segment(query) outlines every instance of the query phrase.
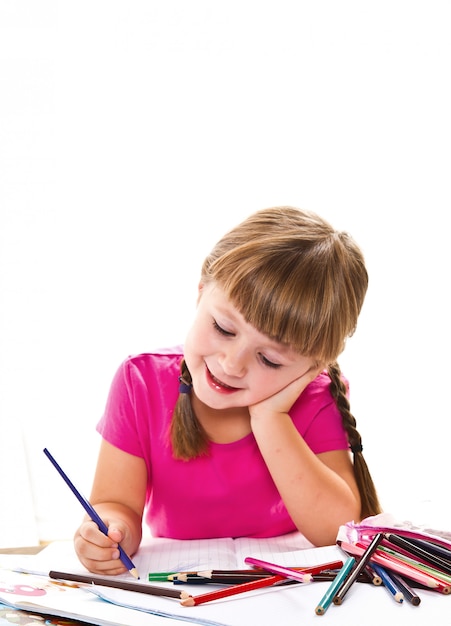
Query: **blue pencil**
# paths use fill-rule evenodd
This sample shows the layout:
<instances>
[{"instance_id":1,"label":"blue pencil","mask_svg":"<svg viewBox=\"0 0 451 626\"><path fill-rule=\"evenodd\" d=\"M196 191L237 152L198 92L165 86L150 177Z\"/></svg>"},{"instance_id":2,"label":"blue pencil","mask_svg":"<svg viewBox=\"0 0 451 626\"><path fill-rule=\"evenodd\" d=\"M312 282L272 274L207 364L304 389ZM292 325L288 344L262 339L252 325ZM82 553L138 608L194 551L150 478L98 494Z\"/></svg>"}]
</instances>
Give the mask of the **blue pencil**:
<instances>
[{"instance_id":1,"label":"blue pencil","mask_svg":"<svg viewBox=\"0 0 451 626\"><path fill-rule=\"evenodd\" d=\"M318 615L323 615L333 600L337 592L346 579L355 562L355 557L349 556L342 567L315 609L315 613Z\"/></svg>"},{"instance_id":2,"label":"blue pencil","mask_svg":"<svg viewBox=\"0 0 451 626\"><path fill-rule=\"evenodd\" d=\"M390 593L396 602L401 603L404 601L404 596L402 592L399 588L389 572L383 567L375 563L372 563L372 566L377 574L381 577L383 584L387 589Z\"/></svg>"},{"instance_id":3,"label":"blue pencil","mask_svg":"<svg viewBox=\"0 0 451 626\"><path fill-rule=\"evenodd\" d=\"M101 531L106 535L108 535L108 528L88 500L79 492L71 481L56 461L46 447L43 451L72 491L90 517L98 526ZM118 548L120 553L120 559L125 566L135 578L139 579L139 575L137 570L130 558L125 552L119 544Z\"/></svg>"}]
</instances>

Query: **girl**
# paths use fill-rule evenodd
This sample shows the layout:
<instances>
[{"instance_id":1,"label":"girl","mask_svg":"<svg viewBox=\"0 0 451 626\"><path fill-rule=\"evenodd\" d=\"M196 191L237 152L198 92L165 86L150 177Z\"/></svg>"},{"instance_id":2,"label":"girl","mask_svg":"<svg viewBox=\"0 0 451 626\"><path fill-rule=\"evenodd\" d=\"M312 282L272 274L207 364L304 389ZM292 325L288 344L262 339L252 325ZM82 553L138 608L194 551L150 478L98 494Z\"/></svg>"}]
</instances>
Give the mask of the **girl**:
<instances>
[{"instance_id":1,"label":"girl","mask_svg":"<svg viewBox=\"0 0 451 626\"><path fill-rule=\"evenodd\" d=\"M106 537L91 520L85 520L75 534L75 548L81 562L92 572L113 575L126 571L119 558L118 543L132 556L141 542L143 514L153 535L182 539L249 536L275 536L298 530L314 545L334 544L339 525L381 512L377 495L362 454L361 439L349 406L346 384L336 360L356 326L369 281L361 251L346 233L338 232L316 214L289 207L278 207L257 212L224 236L205 260L201 273L196 317L182 348L129 357L120 367L112 384L105 411L97 428L103 437L90 500L110 530Z\"/></svg>"}]
</instances>

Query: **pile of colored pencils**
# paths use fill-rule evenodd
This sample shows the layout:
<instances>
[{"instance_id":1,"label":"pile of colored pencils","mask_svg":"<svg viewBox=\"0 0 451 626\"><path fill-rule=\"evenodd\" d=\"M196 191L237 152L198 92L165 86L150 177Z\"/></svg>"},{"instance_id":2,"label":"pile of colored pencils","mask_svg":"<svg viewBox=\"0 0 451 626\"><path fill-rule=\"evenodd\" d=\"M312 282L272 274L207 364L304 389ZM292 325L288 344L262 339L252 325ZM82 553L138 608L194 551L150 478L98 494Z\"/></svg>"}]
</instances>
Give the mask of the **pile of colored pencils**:
<instances>
[{"instance_id":1,"label":"pile of colored pencils","mask_svg":"<svg viewBox=\"0 0 451 626\"><path fill-rule=\"evenodd\" d=\"M451 594L451 550L427 538L411 537L405 537L394 532L379 532L371 540L377 544L368 561L382 579L383 583L399 603L405 599L417 607L420 603L420 598L414 589L425 589L445 594ZM362 559L368 551L370 543L369 538L362 538L354 543L339 542L340 548L349 555Z\"/></svg>"},{"instance_id":2,"label":"pile of colored pencils","mask_svg":"<svg viewBox=\"0 0 451 626\"><path fill-rule=\"evenodd\" d=\"M347 593L355 582L371 583L385 587L395 601L399 603L406 601L415 606L420 605L421 599L416 590L425 589L445 594L451 594L451 549L426 538L407 538L394 532L374 531L365 535L355 542L336 541L344 554L344 559L311 567L290 568L248 557L244 560L252 568L236 570L213 570L170 573L149 574L149 581L171 581L177 585L216 584L222 587L210 592L182 599L181 605L192 606L261 588L319 581L330 581L330 585L314 610L317 615L323 615L331 604L338 606L342 604Z\"/></svg>"}]
</instances>

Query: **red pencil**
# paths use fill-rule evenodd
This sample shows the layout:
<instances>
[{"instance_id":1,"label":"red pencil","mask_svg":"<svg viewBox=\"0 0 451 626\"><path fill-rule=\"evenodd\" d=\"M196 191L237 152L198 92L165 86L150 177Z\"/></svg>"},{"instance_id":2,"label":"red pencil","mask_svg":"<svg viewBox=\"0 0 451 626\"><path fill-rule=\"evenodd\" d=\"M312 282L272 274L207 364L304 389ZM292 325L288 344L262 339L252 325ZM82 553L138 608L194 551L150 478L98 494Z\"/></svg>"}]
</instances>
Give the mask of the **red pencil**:
<instances>
[{"instance_id":1,"label":"red pencil","mask_svg":"<svg viewBox=\"0 0 451 626\"><path fill-rule=\"evenodd\" d=\"M204 603L253 590L271 586L277 583L287 580L285 576L279 575L275 575L249 582L236 585L226 588L196 596L191 596L181 601L181 606L192 607ZM311 575L307 573L308 580L310 580Z\"/></svg>"},{"instance_id":2,"label":"red pencil","mask_svg":"<svg viewBox=\"0 0 451 626\"><path fill-rule=\"evenodd\" d=\"M406 576L409 580L413 580L422 584L429 588L440 592L444 594L451 594L451 587L443 581L426 573L412 565L395 558L394 556L385 554L377 550L372 556L371 561L397 573ZM351 544L344 542L340 542L342 549L349 554L360 556L364 553L365 548L360 544Z\"/></svg>"}]
</instances>

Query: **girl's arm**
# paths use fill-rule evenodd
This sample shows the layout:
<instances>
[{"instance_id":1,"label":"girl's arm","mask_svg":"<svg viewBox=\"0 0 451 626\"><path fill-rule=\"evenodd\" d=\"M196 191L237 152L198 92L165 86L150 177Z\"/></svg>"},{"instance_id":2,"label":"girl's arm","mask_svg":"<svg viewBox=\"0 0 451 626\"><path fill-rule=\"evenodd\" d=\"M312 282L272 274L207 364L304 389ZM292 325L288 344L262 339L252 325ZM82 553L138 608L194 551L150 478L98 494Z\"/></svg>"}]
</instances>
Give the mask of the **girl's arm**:
<instances>
[{"instance_id":1,"label":"girl's arm","mask_svg":"<svg viewBox=\"0 0 451 626\"><path fill-rule=\"evenodd\" d=\"M126 568L119 559L118 542L128 555L133 555L139 547L142 535L142 519L145 501L147 482L147 473L145 463L143 459L124 452L103 440L100 448L90 501L110 530L106 537L91 520L86 519L75 533L74 542L76 552L83 565L93 573L114 575L125 572Z\"/></svg>"},{"instance_id":2,"label":"girl's arm","mask_svg":"<svg viewBox=\"0 0 451 626\"><path fill-rule=\"evenodd\" d=\"M350 453L346 450L338 450L315 455L298 432L288 413L289 408L314 376L314 372L308 376L302 377L277 394L249 408L251 419L251 426L260 450L287 509L298 529L315 545L329 545L335 543L339 526L351 520L358 521L360 514L360 497L354 474Z\"/></svg>"}]
</instances>

